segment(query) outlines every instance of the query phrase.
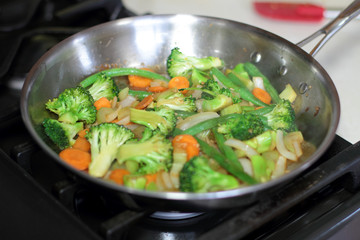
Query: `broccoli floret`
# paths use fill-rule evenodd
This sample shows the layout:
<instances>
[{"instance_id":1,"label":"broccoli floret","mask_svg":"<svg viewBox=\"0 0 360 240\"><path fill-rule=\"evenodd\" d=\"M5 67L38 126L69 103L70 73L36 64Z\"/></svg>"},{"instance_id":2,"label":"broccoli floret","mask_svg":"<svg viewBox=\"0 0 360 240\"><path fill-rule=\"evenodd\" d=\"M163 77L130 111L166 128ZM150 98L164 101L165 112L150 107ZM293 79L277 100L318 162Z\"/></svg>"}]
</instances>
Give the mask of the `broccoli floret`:
<instances>
[{"instance_id":1,"label":"broccoli floret","mask_svg":"<svg viewBox=\"0 0 360 240\"><path fill-rule=\"evenodd\" d=\"M208 79L203 85L201 89L203 90L201 97L202 99L209 100L213 99L220 94L225 96L231 98L233 103L237 103L241 102L241 101L240 97L235 94L237 93L233 93L230 89L225 87L221 87L219 83L213 79Z\"/></svg>"},{"instance_id":2,"label":"broccoli floret","mask_svg":"<svg viewBox=\"0 0 360 240\"><path fill-rule=\"evenodd\" d=\"M140 138L139 142L143 142L148 140L149 139L153 136L155 132L149 128L145 127L142 133L141 140Z\"/></svg>"},{"instance_id":3,"label":"broccoli floret","mask_svg":"<svg viewBox=\"0 0 360 240\"><path fill-rule=\"evenodd\" d=\"M233 96L231 90L227 88L221 87L219 83L213 79L208 79L202 86L202 91L201 99L202 103L201 103L203 112L204 111L211 111L216 112L221 110L229 106L234 103L238 102Z\"/></svg>"},{"instance_id":4,"label":"broccoli floret","mask_svg":"<svg viewBox=\"0 0 360 240\"><path fill-rule=\"evenodd\" d=\"M202 103L202 110L205 112L216 112L221 110L233 104L233 102L231 98L227 96L220 94L221 95L217 95L214 99L208 100L203 100Z\"/></svg>"},{"instance_id":5,"label":"broccoli floret","mask_svg":"<svg viewBox=\"0 0 360 240\"><path fill-rule=\"evenodd\" d=\"M229 88L221 88L220 92L218 93L224 95L232 99L233 104L238 103L242 101L240 97L237 93L232 92Z\"/></svg>"},{"instance_id":6,"label":"broccoli floret","mask_svg":"<svg viewBox=\"0 0 360 240\"><path fill-rule=\"evenodd\" d=\"M71 146L75 143L75 139L74 138L78 132L82 130L83 128L83 124L82 122L78 122L74 124L64 123L54 119L46 118L42 123L44 127L46 135L61 149L63 149L67 148Z\"/></svg>"},{"instance_id":7,"label":"broccoli floret","mask_svg":"<svg viewBox=\"0 0 360 240\"><path fill-rule=\"evenodd\" d=\"M185 97L181 92L176 89L170 89L166 91L165 91L158 95L156 99L156 105L157 107L164 106L174 110L181 111L196 112L197 110L195 103L195 98L191 97L192 96Z\"/></svg>"},{"instance_id":8,"label":"broccoli floret","mask_svg":"<svg viewBox=\"0 0 360 240\"><path fill-rule=\"evenodd\" d=\"M156 106L160 107L161 106L166 106L171 109L176 110L192 112L198 111L197 110L195 103L195 98L182 96L183 97L178 97L166 99L162 99L157 101Z\"/></svg>"},{"instance_id":9,"label":"broccoli floret","mask_svg":"<svg viewBox=\"0 0 360 240\"><path fill-rule=\"evenodd\" d=\"M172 161L172 145L170 141L161 133L157 132L149 139L145 141L139 142L133 142L122 145L119 149L117 155L117 162L120 164L124 163L127 161L135 161L138 165L137 174L152 174L162 170L168 171L171 167Z\"/></svg>"},{"instance_id":10,"label":"broccoli floret","mask_svg":"<svg viewBox=\"0 0 360 240\"><path fill-rule=\"evenodd\" d=\"M295 121L295 112L291 105L290 101L288 100L283 99L278 103L276 104L274 108L271 112L264 115L266 119L265 124L267 124L271 129L276 130L282 130L286 132L288 132L297 131L297 127Z\"/></svg>"},{"instance_id":11,"label":"broccoli floret","mask_svg":"<svg viewBox=\"0 0 360 240\"><path fill-rule=\"evenodd\" d=\"M166 135L170 135L174 129L176 124L176 119L174 110L164 106L162 106L154 109L153 111L141 110L133 108L130 108L130 121L136 123L143 125L151 129L152 130L157 130L161 132L162 134Z\"/></svg>"},{"instance_id":12,"label":"broccoli floret","mask_svg":"<svg viewBox=\"0 0 360 240\"><path fill-rule=\"evenodd\" d=\"M180 190L184 192L209 192L226 190L233 189L239 187L239 183L236 178L230 175L220 173L212 169L209 165L209 161L206 157L202 156L196 156L185 163L183 168L180 173Z\"/></svg>"},{"instance_id":13,"label":"broccoli floret","mask_svg":"<svg viewBox=\"0 0 360 240\"><path fill-rule=\"evenodd\" d=\"M59 116L58 120L64 122L70 123L74 123L78 121L84 121L88 124L94 123L96 119L96 109L94 105L93 106L94 102L93 98L88 91L81 87L74 88L69 88L64 90L58 97L48 101L46 104L46 108L51 111L55 113Z\"/></svg>"},{"instance_id":14,"label":"broccoli floret","mask_svg":"<svg viewBox=\"0 0 360 240\"><path fill-rule=\"evenodd\" d=\"M210 78L206 72L198 70L199 69L193 68L192 70L191 79L193 86L197 86L199 84L203 84Z\"/></svg>"},{"instance_id":15,"label":"broccoli floret","mask_svg":"<svg viewBox=\"0 0 360 240\"><path fill-rule=\"evenodd\" d=\"M103 74L101 74L96 80L87 90L88 90L95 101L103 97L105 97L110 100L117 96L119 92L119 90L113 79Z\"/></svg>"},{"instance_id":16,"label":"broccoli floret","mask_svg":"<svg viewBox=\"0 0 360 240\"><path fill-rule=\"evenodd\" d=\"M219 85L218 81L217 83L214 79L209 79L202 85L201 89L205 91L202 92L201 98L206 100L210 100L215 98L216 95L220 94L220 91L226 91L224 90L220 90L223 88Z\"/></svg>"},{"instance_id":17,"label":"broccoli floret","mask_svg":"<svg viewBox=\"0 0 360 240\"><path fill-rule=\"evenodd\" d=\"M190 78L192 73L193 67L201 71L205 71L209 70L213 67L217 68L221 68L224 66L224 62L220 58L211 56L203 58L200 58L192 56L187 56L181 52L178 47L172 49L170 54L167 59L167 70L170 77L183 76Z\"/></svg>"},{"instance_id":18,"label":"broccoli floret","mask_svg":"<svg viewBox=\"0 0 360 240\"><path fill-rule=\"evenodd\" d=\"M89 166L89 174L96 177L103 177L108 170L112 163L115 159L117 154L118 148L126 142L134 137L134 134L128 129L122 126L118 125L114 123L104 123L90 127L89 131L86 135L87 140L91 143L91 162Z\"/></svg>"},{"instance_id":19,"label":"broccoli floret","mask_svg":"<svg viewBox=\"0 0 360 240\"><path fill-rule=\"evenodd\" d=\"M267 129L264 123L263 117L255 115L248 113L239 114L239 117L234 118L230 119L226 122L218 125L218 132L224 134L225 138L229 139L230 138L235 138L241 140L247 140L252 138L262 133Z\"/></svg>"}]
</instances>

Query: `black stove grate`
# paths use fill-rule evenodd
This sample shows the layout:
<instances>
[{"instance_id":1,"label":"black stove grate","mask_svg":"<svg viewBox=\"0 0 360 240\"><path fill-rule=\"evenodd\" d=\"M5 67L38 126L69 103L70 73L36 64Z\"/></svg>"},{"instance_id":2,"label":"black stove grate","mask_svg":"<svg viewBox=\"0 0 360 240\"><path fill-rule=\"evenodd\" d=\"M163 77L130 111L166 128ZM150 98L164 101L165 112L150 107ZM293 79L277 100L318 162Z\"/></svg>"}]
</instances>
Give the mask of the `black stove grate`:
<instances>
[{"instance_id":1,"label":"black stove grate","mask_svg":"<svg viewBox=\"0 0 360 240\"><path fill-rule=\"evenodd\" d=\"M35 180L36 184L53 197L72 214L75 219L80 219L83 225L86 226L104 239L147 239L159 237L165 233L175 236L179 239L218 239L222 236L226 236L230 239L265 239L272 235L289 234L289 228L294 227L303 231L308 221L316 221L318 217L343 204L353 196L359 186L358 179L360 157L359 144L352 145L337 135L335 140L324 156L311 168L293 182L264 199L249 207L229 210L203 213L198 216L177 220L165 220L151 217L152 212L142 211L135 211L127 209L98 192L81 183L75 182L71 176L40 149L32 140L23 142L22 131L20 131L17 141L13 141L16 145L9 149L12 159ZM317 202L315 214L311 210Z\"/></svg>"},{"instance_id":2,"label":"black stove grate","mask_svg":"<svg viewBox=\"0 0 360 240\"><path fill-rule=\"evenodd\" d=\"M112 20L125 17L134 16L134 14L123 6L122 1L116 0L17 0L13 1L1 1L0 6L0 42L3 46L0 50L1 59L0 60L0 101L9 103L0 105L0 122L9 121L14 117L19 116L20 92L27 73L39 58L52 47L64 39L86 28ZM0 127L7 127L8 125Z\"/></svg>"}]
</instances>

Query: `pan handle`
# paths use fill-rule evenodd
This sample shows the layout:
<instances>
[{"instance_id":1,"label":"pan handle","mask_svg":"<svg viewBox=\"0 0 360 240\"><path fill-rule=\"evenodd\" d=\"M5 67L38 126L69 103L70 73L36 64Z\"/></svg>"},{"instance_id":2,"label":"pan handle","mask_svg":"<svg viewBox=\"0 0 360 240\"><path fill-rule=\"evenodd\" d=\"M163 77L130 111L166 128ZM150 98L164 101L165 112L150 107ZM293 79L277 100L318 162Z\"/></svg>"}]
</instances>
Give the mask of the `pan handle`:
<instances>
[{"instance_id":1,"label":"pan handle","mask_svg":"<svg viewBox=\"0 0 360 240\"><path fill-rule=\"evenodd\" d=\"M358 15L360 14L360 0L357 0L353 2L337 16L337 17L322 28L317 31L308 37L296 44L300 47L306 46L305 45L321 35L325 35L323 37L317 44L310 52L309 54L313 56L315 56L317 53L328 40L339 30L354 18Z\"/></svg>"}]
</instances>

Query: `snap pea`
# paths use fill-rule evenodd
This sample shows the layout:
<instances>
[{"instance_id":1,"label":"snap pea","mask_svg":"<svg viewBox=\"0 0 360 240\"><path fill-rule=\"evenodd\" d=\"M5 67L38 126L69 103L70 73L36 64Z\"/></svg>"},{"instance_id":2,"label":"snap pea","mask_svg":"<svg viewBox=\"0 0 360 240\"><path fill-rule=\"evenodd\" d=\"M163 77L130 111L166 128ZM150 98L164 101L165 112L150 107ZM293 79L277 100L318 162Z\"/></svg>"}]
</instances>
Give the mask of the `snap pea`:
<instances>
[{"instance_id":1,"label":"snap pea","mask_svg":"<svg viewBox=\"0 0 360 240\"><path fill-rule=\"evenodd\" d=\"M268 78L264 75L261 72L255 65L250 62L246 62L245 64L244 62L244 67L247 73L252 77L261 77L263 80L264 86L266 90L270 95L273 101L276 103L280 102L281 100L277 91L270 82Z\"/></svg>"},{"instance_id":2,"label":"snap pea","mask_svg":"<svg viewBox=\"0 0 360 240\"><path fill-rule=\"evenodd\" d=\"M270 105L266 107L265 107L250 111L247 112L250 114L257 115L259 116L264 115L270 112L274 109L275 105Z\"/></svg>"},{"instance_id":3,"label":"snap pea","mask_svg":"<svg viewBox=\"0 0 360 240\"><path fill-rule=\"evenodd\" d=\"M211 129L212 128L216 126L220 123L223 123L232 118L235 118L239 116L239 114L235 113L231 114L230 114L222 116L215 118L209 119L199 123L183 131L183 134L186 134L195 135L205 130ZM174 136L179 134L179 132L178 131L174 131L173 134Z\"/></svg>"},{"instance_id":4,"label":"snap pea","mask_svg":"<svg viewBox=\"0 0 360 240\"><path fill-rule=\"evenodd\" d=\"M151 92L143 91L132 90L130 89L128 93L128 94L137 98L140 100L141 100L149 95L153 94Z\"/></svg>"},{"instance_id":5,"label":"snap pea","mask_svg":"<svg viewBox=\"0 0 360 240\"><path fill-rule=\"evenodd\" d=\"M198 138L196 138L199 144L202 151L207 155L214 159L219 165L225 169L230 173L239 179L247 183L252 185L258 183L256 180L247 174L242 170L242 166L238 166L241 164L237 161L238 164L236 164L232 161L231 161L222 154L216 149L208 144L204 141L203 141Z\"/></svg>"},{"instance_id":6,"label":"snap pea","mask_svg":"<svg viewBox=\"0 0 360 240\"><path fill-rule=\"evenodd\" d=\"M179 110L175 110L175 113L176 117L179 117L184 119L197 113L198 112L192 112Z\"/></svg>"},{"instance_id":7,"label":"snap pea","mask_svg":"<svg viewBox=\"0 0 360 240\"><path fill-rule=\"evenodd\" d=\"M82 81L80 82L80 86L84 87L85 88L93 84L99 76L99 75L104 74L109 77L114 77L131 75L135 75L144 77L152 79L157 79L167 81L169 81L169 79L159 74L149 71L141 69L133 68L110 68L112 69L107 69L96 73L86 78Z\"/></svg>"},{"instance_id":8,"label":"snap pea","mask_svg":"<svg viewBox=\"0 0 360 240\"><path fill-rule=\"evenodd\" d=\"M239 93L241 98L254 104L257 106L268 106L267 104L261 101L254 96L245 86L240 83L240 80L238 80L238 84L235 84L236 81L233 79L237 78L235 74L229 73L228 77L224 74L218 69L213 67L210 71L210 73L216 77L219 81L227 87L230 88ZM229 79L231 76L232 80Z\"/></svg>"},{"instance_id":9,"label":"snap pea","mask_svg":"<svg viewBox=\"0 0 360 240\"><path fill-rule=\"evenodd\" d=\"M238 160L233 158L229 159L220 152L215 148L211 146L204 141L195 136L195 138L199 144L202 151L213 159L222 167L234 176L246 183L251 185L259 183L256 180L243 171L243 169L241 165L238 161ZM174 133L175 132L180 135L181 134L185 134L185 131L183 131L179 129L175 129ZM220 141L224 142L224 139L220 140Z\"/></svg>"},{"instance_id":10,"label":"snap pea","mask_svg":"<svg viewBox=\"0 0 360 240\"><path fill-rule=\"evenodd\" d=\"M242 166L239 162L236 154L232 148L230 147L231 146L225 145L225 140L224 136L220 133L219 133L215 127L214 129L213 127L212 132L214 135L217 145L219 149L225 156L228 159L235 164L238 165L239 168L243 170Z\"/></svg>"}]
</instances>

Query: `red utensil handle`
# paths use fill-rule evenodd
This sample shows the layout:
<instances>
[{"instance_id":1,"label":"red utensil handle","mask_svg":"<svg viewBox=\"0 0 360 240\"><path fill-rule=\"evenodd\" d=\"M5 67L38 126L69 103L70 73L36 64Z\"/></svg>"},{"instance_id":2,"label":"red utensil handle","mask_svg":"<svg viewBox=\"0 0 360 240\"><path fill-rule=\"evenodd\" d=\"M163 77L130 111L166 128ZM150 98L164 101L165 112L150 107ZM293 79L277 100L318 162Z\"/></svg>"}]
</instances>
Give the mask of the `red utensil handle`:
<instances>
[{"instance_id":1,"label":"red utensil handle","mask_svg":"<svg viewBox=\"0 0 360 240\"><path fill-rule=\"evenodd\" d=\"M301 21L311 21L315 22L323 19L325 9L322 7L317 5L304 3L294 3L272 2L267 2L255 1L254 6L255 10L262 15L270 18L282 20Z\"/></svg>"}]
</instances>

